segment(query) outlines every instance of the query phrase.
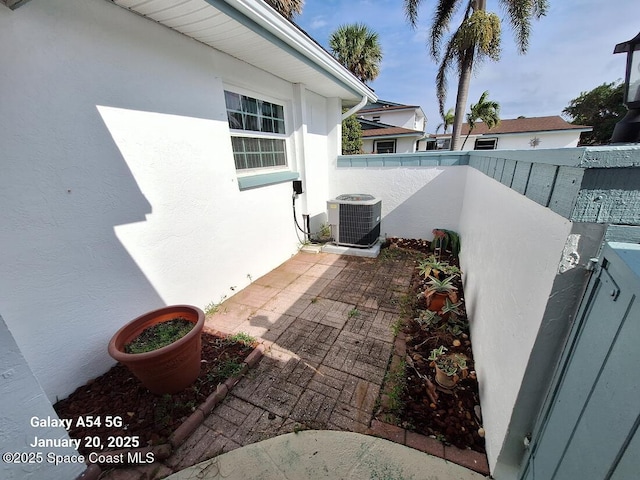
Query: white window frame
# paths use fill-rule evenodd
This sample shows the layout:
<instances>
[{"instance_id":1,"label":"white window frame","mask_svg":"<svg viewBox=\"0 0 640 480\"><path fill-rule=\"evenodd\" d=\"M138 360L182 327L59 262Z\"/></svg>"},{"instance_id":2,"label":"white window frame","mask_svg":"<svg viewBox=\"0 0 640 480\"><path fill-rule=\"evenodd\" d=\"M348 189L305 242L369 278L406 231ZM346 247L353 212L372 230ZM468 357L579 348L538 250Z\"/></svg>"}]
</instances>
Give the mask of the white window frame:
<instances>
[{"instance_id":1,"label":"white window frame","mask_svg":"<svg viewBox=\"0 0 640 480\"><path fill-rule=\"evenodd\" d=\"M286 100L275 98L269 95L230 85L224 84L224 99L225 111L228 115L226 96L227 92L277 105L283 108L284 133L267 132L239 129L232 128L227 117L227 122L229 129L231 138L270 139L283 140L284 148L285 161L284 165L260 166L261 167L236 168L236 173L238 177L251 176L279 172L288 172L292 170L291 142L291 138L293 131L290 112L291 108L291 102ZM236 166L235 151L233 155L234 166ZM232 151L233 149L233 139L232 141Z\"/></svg>"},{"instance_id":2,"label":"white window frame","mask_svg":"<svg viewBox=\"0 0 640 480\"><path fill-rule=\"evenodd\" d=\"M396 139L387 139L383 140L374 140L374 152L379 154L378 149L378 144L381 143L392 143L393 145L393 152L388 152L391 153L396 153L397 147L397 143Z\"/></svg>"}]
</instances>

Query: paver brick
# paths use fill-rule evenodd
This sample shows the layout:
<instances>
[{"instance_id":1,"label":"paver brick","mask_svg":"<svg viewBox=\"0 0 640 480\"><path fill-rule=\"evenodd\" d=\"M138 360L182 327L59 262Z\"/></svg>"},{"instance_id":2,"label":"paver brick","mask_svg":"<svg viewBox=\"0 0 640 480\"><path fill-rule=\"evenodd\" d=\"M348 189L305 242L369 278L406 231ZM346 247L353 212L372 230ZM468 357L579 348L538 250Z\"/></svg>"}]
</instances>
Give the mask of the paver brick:
<instances>
[{"instance_id":1,"label":"paver brick","mask_svg":"<svg viewBox=\"0 0 640 480\"><path fill-rule=\"evenodd\" d=\"M311 390L305 390L300 397L298 402L291 413L291 417L300 422L307 424L313 424L318 428L327 423L336 403L336 400Z\"/></svg>"},{"instance_id":2,"label":"paver brick","mask_svg":"<svg viewBox=\"0 0 640 480\"><path fill-rule=\"evenodd\" d=\"M209 442L213 441L213 439L217 434L208 429L205 425L201 425L194 432L175 452L166 462L169 467L181 469L199 462L198 461L201 455L207 447Z\"/></svg>"}]
</instances>

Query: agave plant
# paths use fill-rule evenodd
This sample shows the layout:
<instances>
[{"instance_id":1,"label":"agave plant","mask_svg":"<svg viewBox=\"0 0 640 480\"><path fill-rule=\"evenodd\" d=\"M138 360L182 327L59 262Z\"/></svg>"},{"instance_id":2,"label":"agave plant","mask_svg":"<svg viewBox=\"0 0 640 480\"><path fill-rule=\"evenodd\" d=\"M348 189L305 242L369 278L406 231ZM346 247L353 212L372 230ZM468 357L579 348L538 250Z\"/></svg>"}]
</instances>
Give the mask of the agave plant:
<instances>
[{"instance_id":1,"label":"agave plant","mask_svg":"<svg viewBox=\"0 0 640 480\"><path fill-rule=\"evenodd\" d=\"M417 270L425 279L432 275L438 277L439 272L444 272L452 267L446 262L438 260L433 254L428 257L418 262Z\"/></svg>"},{"instance_id":2,"label":"agave plant","mask_svg":"<svg viewBox=\"0 0 640 480\"><path fill-rule=\"evenodd\" d=\"M453 316L456 317L462 313L462 309L460 308L463 302L452 302L449 298L445 298L445 303L440 312L444 315L449 314L449 316Z\"/></svg>"},{"instance_id":3,"label":"agave plant","mask_svg":"<svg viewBox=\"0 0 640 480\"><path fill-rule=\"evenodd\" d=\"M441 322L442 318L435 312L428 310L421 310L418 316L414 319L417 323L423 327L433 327L437 325Z\"/></svg>"},{"instance_id":4,"label":"agave plant","mask_svg":"<svg viewBox=\"0 0 640 480\"><path fill-rule=\"evenodd\" d=\"M434 294L438 293L445 294L449 295L457 291L457 287L453 285L453 281L456 275L452 275L441 280L435 277L430 275L427 283L427 287L425 291L425 297L428 298L432 297Z\"/></svg>"},{"instance_id":5,"label":"agave plant","mask_svg":"<svg viewBox=\"0 0 640 480\"><path fill-rule=\"evenodd\" d=\"M447 348L442 345L436 349L431 350L428 360L432 361L434 365L446 375L450 377L461 374L465 370L467 369L467 358L465 355L458 353L447 354Z\"/></svg>"}]
</instances>

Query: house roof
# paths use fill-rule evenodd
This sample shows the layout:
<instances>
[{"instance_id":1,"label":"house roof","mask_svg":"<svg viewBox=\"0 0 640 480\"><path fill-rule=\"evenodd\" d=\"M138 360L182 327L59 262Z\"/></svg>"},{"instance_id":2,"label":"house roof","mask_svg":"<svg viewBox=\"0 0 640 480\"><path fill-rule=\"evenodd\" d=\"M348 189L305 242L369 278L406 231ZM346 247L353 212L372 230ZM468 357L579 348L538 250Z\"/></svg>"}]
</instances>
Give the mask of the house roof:
<instances>
[{"instance_id":1,"label":"house roof","mask_svg":"<svg viewBox=\"0 0 640 480\"><path fill-rule=\"evenodd\" d=\"M365 96L372 103L378 99L373 91L356 77L300 28L285 18L265 2L250 0L185 0L178 2L171 0L112 0L115 4L161 24L209 46L271 73L289 82L303 84L320 95L340 98L345 106L357 105Z\"/></svg>"},{"instance_id":2,"label":"house roof","mask_svg":"<svg viewBox=\"0 0 640 480\"><path fill-rule=\"evenodd\" d=\"M372 102L368 104L364 107L357 113L362 114L367 114L386 111L411 109L412 110L418 109L422 110L420 106L410 105L406 105L387 101L381 100L377 100L376 102Z\"/></svg>"},{"instance_id":3,"label":"house roof","mask_svg":"<svg viewBox=\"0 0 640 480\"><path fill-rule=\"evenodd\" d=\"M375 138L392 137L413 136L420 137L424 136L424 132L405 128L366 119L358 117L358 121L361 125L363 138Z\"/></svg>"},{"instance_id":4,"label":"house roof","mask_svg":"<svg viewBox=\"0 0 640 480\"><path fill-rule=\"evenodd\" d=\"M571 124L567 122L559 116L546 116L542 117L521 118L501 120L500 125L488 130L487 125L481 122L477 123L472 131L472 135L518 134L519 133L544 132L573 130L584 131L591 131L592 127L588 126ZM461 131L461 135L466 135L469 131L468 123L463 123ZM450 136L449 133L443 136Z\"/></svg>"},{"instance_id":5,"label":"house roof","mask_svg":"<svg viewBox=\"0 0 640 480\"><path fill-rule=\"evenodd\" d=\"M362 134L362 138L394 137L409 136L413 136L420 137L424 136L424 132L415 130L408 129L401 127L390 126L392 127L387 127L375 129L363 129Z\"/></svg>"}]
</instances>

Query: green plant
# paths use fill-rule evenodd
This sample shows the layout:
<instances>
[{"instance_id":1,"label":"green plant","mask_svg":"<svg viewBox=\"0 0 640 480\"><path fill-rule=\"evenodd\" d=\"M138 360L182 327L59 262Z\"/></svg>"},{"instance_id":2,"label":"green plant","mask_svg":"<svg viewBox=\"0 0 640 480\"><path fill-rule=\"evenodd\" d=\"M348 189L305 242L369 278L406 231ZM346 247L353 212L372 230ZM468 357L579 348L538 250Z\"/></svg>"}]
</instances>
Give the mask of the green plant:
<instances>
[{"instance_id":1,"label":"green plant","mask_svg":"<svg viewBox=\"0 0 640 480\"><path fill-rule=\"evenodd\" d=\"M220 361L218 366L208 375L210 381L214 381L216 378L220 378L225 379L236 376L243 368L243 363L233 358L228 358Z\"/></svg>"},{"instance_id":2,"label":"green plant","mask_svg":"<svg viewBox=\"0 0 640 480\"><path fill-rule=\"evenodd\" d=\"M427 283L427 287L424 292L424 295L428 303L430 298L437 293L441 294L445 294L451 296L458 289L452 283L455 276L453 275L441 280L432 276L428 276L429 280Z\"/></svg>"},{"instance_id":3,"label":"green plant","mask_svg":"<svg viewBox=\"0 0 640 480\"><path fill-rule=\"evenodd\" d=\"M403 322L401 318L399 318L394 322L392 323L391 328L394 337L398 335L398 334L401 330L403 326Z\"/></svg>"},{"instance_id":4,"label":"green plant","mask_svg":"<svg viewBox=\"0 0 640 480\"><path fill-rule=\"evenodd\" d=\"M326 239L331 237L331 228L329 224L323 223L320 227L320 229L318 233L318 237L321 239Z\"/></svg>"},{"instance_id":5,"label":"green plant","mask_svg":"<svg viewBox=\"0 0 640 480\"><path fill-rule=\"evenodd\" d=\"M428 358L431 361L446 375L452 377L467 369L466 357L462 354L458 353L448 354L446 353L448 349L442 345L435 349L431 350L430 355Z\"/></svg>"},{"instance_id":6,"label":"green plant","mask_svg":"<svg viewBox=\"0 0 640 480\"><path fill-rule=\"evenodd\" d=\"M178 340L183 337L193 329L195 324L184 318L180 317L152 325L144 330L133 340L124 346L125 352L131 354L138 354L153 351L166 346Z\"/></svg>"},{"instance_id":7,"label":"green plant","mask_svg":"<svg viewBox=\"0 0 640 480\"><path fill-rule=\"evenodd\" d=\"M430 246L432 251L438 248L440 252L445 251L450 251L454 256L458 256L461 247L460 242L459 234L453 231L444 229L435 229L432 231L434 238Z\"/></svg>"},{"instance_id":8,"label":"green plant","mask_svg":"<svg viewBox=\"0 0 640 480\"><path fill-rule=\"evenodd\" d=\"M360 315L360 311L356 308L354 306L348 313L348 318L352 318L356 317Z\"/></svg>"},{"instance_id":9,"label":"green plant","mask_svg":"<svg viewBox=\"0 0 640 480\"><path fill-rule=\"evenodd\" d=\"M417 267L418 271L423 277L427 278L432 275L438 277L439 272L443 272L449 267L449 263L438 260L433 254L425 259L418 261L418 265Z\"/></svg>"},{"instance_id":10,"label":"green plant","mask_svg":"<svg viewBox=\"0 0 640 480\"><path fill-rule=\"evenodd\" d=\"M398 414L404 406L404 394L406 387L406 363L403 359L394 367L390 368L385 377L385 392L388 398L388 410L392 413Z\"/></svg>"},{"instance_id":11,"label":"green plant","mask_svg":"<svg viewBox=\"0 0 640 480\"><path fill-rule=\"evenodd\" d=\"M254 345L256 338L244 332L239 332L234 334L227 337L226 340L232 343L240 343L246 346Z\"/></svg>"},{"instance_id":12,"label":"green plant","mask_svg":"<svg viewBox=\"0 0 640 480\"><path fill-rule=\"evenodd\" d=\"M449 298L445 298L445 303L441 310L442 315L448 314L451 316L452 313L456 317L463 313L461 308L462 302L452 302Z\"/></svg>"},{"instance_id":13,"label":"green plant","mask_svg":"<svg viewBox=\"0 0 640 480\"><path fill-rule=\"evenodd\" d=\"M454 276L458 276L462 274L461 270L458 267L454 265L446 264L444 269L443 270L444 274L449 276L453 275Z\"/></svg>"},{"instance_id":14,"label":"green plant","mask_svg":"<svg viewBox=\"0 0 640 480\"><path fill-rule=\"evenodd\" d=\"M213 301L206 305L204 309L205 314L208 316L208 315L212 315L219 311L220 308L222 304L227 297L226 295L222 296L218 303ZM232 287L232 291L234 288L236 287Z\"/></svg>"},{"instance_id":15,"label":"green plant","mask_svg":"<svg viewBox=\"0 0 640 480\"><path fill-rule=\"evenodd\" d=\"M436 312L428 310L420 310L418 316L414 320L419 324L424 327L434 327L438 325L442 319Z\"/></svg>"}]
</instances>

